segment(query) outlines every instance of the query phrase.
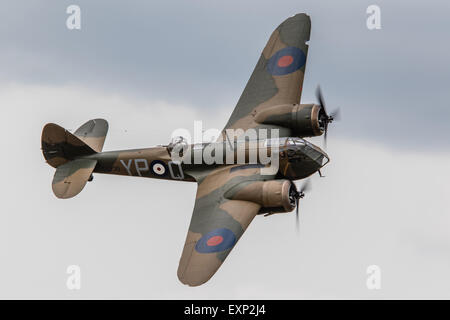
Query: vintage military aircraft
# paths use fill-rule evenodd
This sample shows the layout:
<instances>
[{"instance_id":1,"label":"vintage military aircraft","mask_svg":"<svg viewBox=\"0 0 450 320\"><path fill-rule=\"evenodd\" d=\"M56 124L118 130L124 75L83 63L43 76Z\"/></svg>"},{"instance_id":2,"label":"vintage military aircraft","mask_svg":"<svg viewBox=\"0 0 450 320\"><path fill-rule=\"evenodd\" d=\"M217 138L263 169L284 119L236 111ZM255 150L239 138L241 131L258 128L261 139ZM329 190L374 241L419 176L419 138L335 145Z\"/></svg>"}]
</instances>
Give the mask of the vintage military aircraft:
<instances>
[{"instance_id":1,"label":"vintage military aircraft","mask_svg":"<svg viewBox=\"0 0 450 320\"><path fill-rule=\"evenodd\" d=\"M257 162L228 164L186 163L182 161L173 161L172 157L174 148L186 142L182 140L174 140L168 145L142 149L101 152L108 129L108 123L102 119L89 120L72 134L58 125L49 123L42 130L42 151L47 163L56 169L52 184L53 193L59 198L69 198L78 194L93 177L92 173L101 173L194 182L198 184L194 209L178 269L178 277L182 283L195 286L205 283L216 272L256 215L290 212L296 207L298 216L298 200L304 196L304 189L298 190L292 181L305 178L319 171L329 160L328 155L318 147L302 138L326 134L328 126L334 119L335 115L327 113L320 89L317 93L319 104L299 104L301 95L310 34L310 18L305 14L297 14L284 21L272 34L220 138L214 144L226 146L234 150L240 138L229 140L226 129L271 129L277 129L278 137L257 138L257 148L276 149L279 162L278 169L270 174L261 174L261 168L268 165ZM212 143L190 146L193 150L202 151ZM249 141L244 139L247 161Z\"/></svg>"}]
</instances>

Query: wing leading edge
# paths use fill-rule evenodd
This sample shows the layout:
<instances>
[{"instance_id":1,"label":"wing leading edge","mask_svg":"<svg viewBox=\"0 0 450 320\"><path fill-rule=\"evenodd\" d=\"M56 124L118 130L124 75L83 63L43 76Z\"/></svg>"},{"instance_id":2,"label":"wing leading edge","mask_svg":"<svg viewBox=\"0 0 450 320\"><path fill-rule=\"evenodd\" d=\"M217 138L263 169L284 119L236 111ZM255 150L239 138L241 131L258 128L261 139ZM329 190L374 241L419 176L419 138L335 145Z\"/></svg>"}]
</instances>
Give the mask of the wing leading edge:
<instances>
[{"instance_id":1,"label":"wing leading edge","mask_svg":"<svg viewBox=\"0 0 450 320\"><path fill-rule=\"evenodd\" d=\"M225 197L226 192L234 187L253 181L260 181L267 178L260 175L259 168L245 168L241 170L232 170L233 166L211 170L207 175L197 179L198 183L195 205L188 232L178 269L178 277L182 283L192 286L197 286L203 284L211 278L222 264L260 209L260 205L250 201L230 200Z\"/></svg>"},{"instance_id":2,"label":"wing leading edge","mask_svg":"<svg viewBox=\"0 0 450 320\"><path fill-rule=\"evenodd\" d=\"M270 37L242 94L229 120L224 129L241 129L245 130L261 126L253 120L256 113L268 108L279 105L290 104L296 104L300 102L308 50L308 46L306 43L310 38L311 21L308 15L301 13L287 19L277 27ZM286 129L280 128L280 136L290 135Z\"/></svg>"}]
</instances>

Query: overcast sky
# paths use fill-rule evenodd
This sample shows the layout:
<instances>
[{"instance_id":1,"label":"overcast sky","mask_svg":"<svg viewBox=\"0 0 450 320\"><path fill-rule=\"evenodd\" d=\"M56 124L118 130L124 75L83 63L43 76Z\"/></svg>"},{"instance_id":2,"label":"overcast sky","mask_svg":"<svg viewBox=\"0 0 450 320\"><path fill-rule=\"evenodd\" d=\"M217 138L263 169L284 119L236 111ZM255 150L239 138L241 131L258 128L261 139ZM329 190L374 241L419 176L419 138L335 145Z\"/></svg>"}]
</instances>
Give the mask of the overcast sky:
<instances>
[{"instance_id":1,"label":"overcast sky","mask_svg":"<svg viewBox=\"0 0 450 320\"><path fill-rule=\"evenodd\" d=\"M445 1L414 3L406 1L376 1L381 8L382 30L369 31L366 27L366 9L373 1L199 1L76 1L9 1L0 12L0 91L2 147L4 152L0 162L5 171L0 185L3 205L0 216L0 298L394 298L450 298L450 234L450 216L446 199L450 190L446 177L450 174L448 86L450 80L448 39L450 4ZM272 30L285 19L298 12L308 12L313 22L302 102L314 102L314 88L320 83L330 110L340 106L344 120L331 126L328 152L332 160L324 170L326 178L313 177L313 189L301 205L301 233L297 237L293 214L257 217L212 281L199 288L187 288L178 282L176 272L192 211L196 188L195 184L99 175L75 199L57 200L50 189L54 170L46 164L40 151L41 129L49 121L73 130L89 119L103 117L111 124L104 150L145 147L168 142L172 130L182 127L192 129L194 120L202 120L207 127L222 128L236 103ZM71 31L66 28L66 7L72 3L81 6L82 30ZM78 264L82 271L82 290L70 292L66 287L67 265ZM382 289L373 291L366 289L366 266L378 264L382 271ZM321 146L321 138L311 140Z\"/></svg>"},{"instance_id":2,"label":"overcast sky","mask_svg":"<svg viewBox=\"0 0 450 320\"><path fill-rule=\"evenodd\" d=\"M219 108L227 108L231 111L238 99L271 32L285 18L297 12L306 12L312 17L312 31L303 98L304 102L314 102L314 88L321 83L329 109L341 107L345 124L332 129L337 133L379 141L392 147L440 150L449 146L448 109L450 72L447 59L450 54L448 39L450 4L446 1L411 2L407 1L376 1L381 8L382 30L370 31L366 26L366 8L374 1L233 1L81 1L76 2L82 9L82 30L70 31L65 27L66 7L74 1L58 1L54 3L39 1L8 1L7 9L1 11L0 43L0 80L7 83L12 82L58 86L70 84L149 99L164 100L191 106L213 113Z\"/></svg>"}]
</instances>

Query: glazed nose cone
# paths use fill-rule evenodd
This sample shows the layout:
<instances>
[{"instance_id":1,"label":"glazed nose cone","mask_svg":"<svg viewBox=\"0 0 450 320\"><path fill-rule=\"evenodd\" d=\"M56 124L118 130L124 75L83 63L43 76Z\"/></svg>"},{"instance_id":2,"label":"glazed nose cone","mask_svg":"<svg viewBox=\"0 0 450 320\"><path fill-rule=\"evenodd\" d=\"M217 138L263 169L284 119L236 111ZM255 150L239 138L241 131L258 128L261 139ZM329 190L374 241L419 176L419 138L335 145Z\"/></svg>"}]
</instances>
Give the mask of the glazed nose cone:
<instances>
[{"instance_id":1,"label":"glazed nose cone","mask_svg":"<svg viewBox=\"0 0 450 320\"><path fill-rule=\"evenodd\" d=\"M320 148L314 145L310 144L309 143L304 150L304 154L306 155L312 160L320 167L321 167L328 163L329 162L329 158L327 154Z\"/></svg>"}]
</instances>

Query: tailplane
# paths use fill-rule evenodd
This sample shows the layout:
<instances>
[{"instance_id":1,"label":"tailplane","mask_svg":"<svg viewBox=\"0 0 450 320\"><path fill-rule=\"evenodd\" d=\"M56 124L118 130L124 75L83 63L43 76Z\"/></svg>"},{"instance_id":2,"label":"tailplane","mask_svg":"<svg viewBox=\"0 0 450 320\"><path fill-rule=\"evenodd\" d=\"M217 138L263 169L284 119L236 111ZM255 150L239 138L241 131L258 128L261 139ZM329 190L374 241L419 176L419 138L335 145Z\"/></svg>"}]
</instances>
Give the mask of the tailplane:
<instances>
[{"instance_id":1,"label":"tailplane","mask_svg":"<svg viewBox=\"0 0 450 320\"><path fill-rule=\"evenodd\" d=\"M78 194L84 187L87 181L89 180L97 162L96 160L82 158L102 151L108 128L108 122L102 119L95 119L87 122L80 127L73 134L58 125L51 123L44 126L41 141L43 154L48 164L57 169L56 170L52 184L53 193L59 198L69 198Z\"/></svg>"},{"instance_id":2,"label":"tailplane","mask_svg":"<svg viewBox=\"0 0 450 320\"><path fill-rule=\"evenodd\" d=\"M73 197L80 193L90 178L93 171L97 163L97 160L85 159L77 159L68 162L60 166L56 170L52 183L52 189L56 197L63 199L65 199Z\"/></svg>"}]
</instances>

